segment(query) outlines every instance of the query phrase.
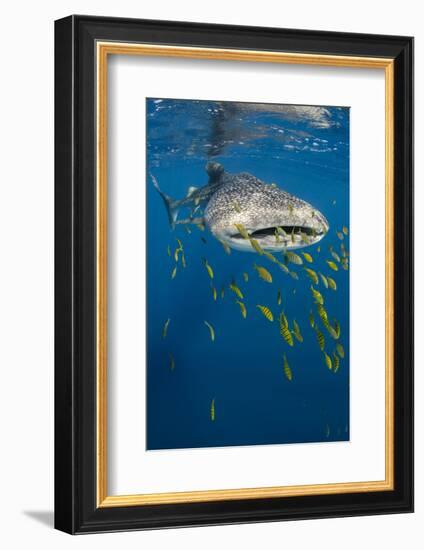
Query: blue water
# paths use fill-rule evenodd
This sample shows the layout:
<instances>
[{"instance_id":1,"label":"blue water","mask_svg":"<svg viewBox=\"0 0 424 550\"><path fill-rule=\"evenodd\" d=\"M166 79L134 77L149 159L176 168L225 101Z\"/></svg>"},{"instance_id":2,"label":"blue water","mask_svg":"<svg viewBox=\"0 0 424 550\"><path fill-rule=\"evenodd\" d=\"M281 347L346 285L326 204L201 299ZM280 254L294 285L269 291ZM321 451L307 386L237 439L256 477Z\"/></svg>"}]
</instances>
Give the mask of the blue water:
<instances>
[{"instance_id":1,"label":"blue water","mask_svg":"<svg viewBox=\"0 0 424 550\"><path fill-rule=\"evenodd\" d=\"M328 107L311 110L285 107L186 100L147 99L147 168L157 179L163 191L174 198L184 198L190 185L198 187L206 184L205 163L210 160L222 163L227 172L249 172L265 182L274 182L283 189L309 202L326 216L331 228L320 243L295 252L309 252L315 262L305 265L332 277L337 282L337 290L325 289L321 281L316 287L321 293L330 319L337 318L341 328L340 341L346 354L337 372L328 369L307 316L315 307L310 290L311 283L300 267L290 263L290 269L299 273L299 281L294 280L269 261L253 253L234 251L229 255L207 229L203 232L193 225L189 235L182 225L171 231L163 202L147 177L147 449L160 449L336 441L349 440L349 271L340 268L334 273L325 262L331 258L329 246L340 254L341 241L349 251L349 236L340 240L336 232L349 227L349 108ZM278 332L278 316L282 308L291 323L294 318L300 326L304 341L289 347ZM235 296L227 287L234 277L243 294L248 316L243 319ZM182 241L187 265L184 270L179 259L176 277L171 280L177 237ZM272 272L273 283L269 284L259 278L252 266L256 261ZM201 259L205 257L213 269L218 298L214 301L209 276ZM332 357L336 342L321 325L325 340L325 350ZM274 314L274 323L269 322L257 308L256 303L268 306ZM285 353L294 377L289 381L282 370ZM215 328L216 337L212 343L205 319ZM162 337L163 325L170 318L166 339ZM211 419L211 401L215 403L215 420ZM277 291L282 293L282 306L277 305ZM243 280L243 272L248 272L249 282ZM171 369L170 353L175 360ZM169 244L172 257L166 253ZM226 290L221 299L221 286Z\"/></svg>"}]
</instances>

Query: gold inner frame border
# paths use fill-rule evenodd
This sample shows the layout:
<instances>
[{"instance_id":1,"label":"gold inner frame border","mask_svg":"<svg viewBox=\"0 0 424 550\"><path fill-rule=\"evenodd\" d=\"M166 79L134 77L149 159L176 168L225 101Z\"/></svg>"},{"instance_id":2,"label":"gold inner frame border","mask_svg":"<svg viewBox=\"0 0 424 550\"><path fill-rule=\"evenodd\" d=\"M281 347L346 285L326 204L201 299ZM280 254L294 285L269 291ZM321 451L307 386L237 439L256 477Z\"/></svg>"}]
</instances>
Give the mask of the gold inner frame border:
<instances>
[{"instance_id":1,"label":"gold inner frame border","mask_svg":"<svg viewBox=\"0 0 424 550\"><path fill-rule=\"evenodd\" d=\"M97 138L96 181L97 199L96 212L97 216L96 231L97 235L96 272L97 276L96 315L97 324L96 347L96 397L97 401L96 418L96 439L97 507L113 507L251 499L383 491L394 490L394 192L394 60L390 58L380 58L243 50L96 41L97 83L96 95L97 109ZM257 62L380 69L385 71L385 264L386 270L385 283L385 480L337 483L195 491L121 495L108 495L107 484L107 262L107 71L109 55L128 55Z\"/></svg>"}]
</instances>

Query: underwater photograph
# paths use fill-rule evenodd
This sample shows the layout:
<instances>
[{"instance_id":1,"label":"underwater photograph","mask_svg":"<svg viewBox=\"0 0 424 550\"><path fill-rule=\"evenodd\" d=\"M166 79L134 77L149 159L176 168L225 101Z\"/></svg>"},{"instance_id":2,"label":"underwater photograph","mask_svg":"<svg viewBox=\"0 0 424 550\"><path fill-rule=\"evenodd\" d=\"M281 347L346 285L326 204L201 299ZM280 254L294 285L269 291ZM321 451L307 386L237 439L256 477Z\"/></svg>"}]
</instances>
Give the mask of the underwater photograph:
<instances>
[{"instance_id":1,"label":"underwater photograph","mask_svg":"<svg viewBox=\"0 0 424 550\"><path fill-rule=\"evenodd\" d=\"M146 233L147 298L146 416L147 450L349 441L349 107L292 105L182 99L146 98L146 152L146 190L147 210Z\"/></svg>"}]
</instances>

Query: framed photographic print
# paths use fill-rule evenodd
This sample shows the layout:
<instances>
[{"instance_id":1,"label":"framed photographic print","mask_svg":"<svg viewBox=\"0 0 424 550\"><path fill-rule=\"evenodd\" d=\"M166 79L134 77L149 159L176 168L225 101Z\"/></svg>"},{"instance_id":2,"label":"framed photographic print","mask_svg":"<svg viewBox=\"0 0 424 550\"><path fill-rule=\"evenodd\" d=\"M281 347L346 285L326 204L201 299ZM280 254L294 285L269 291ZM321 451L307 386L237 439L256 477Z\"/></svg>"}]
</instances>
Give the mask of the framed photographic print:
<instances>
[{"instance_id":1,"label":"framed photographic print","mask_svg":"<svg viewBox=\"0 0 424 550\"><path fill-rule=\"evenodd\" d=\"M413 510L413 286L413 162L412 109L413 38L368 35L78 16L72 16L55 22L55 209L56 213L55 500L56 528L73 534L123 530L403 512Z\"/></svg>"}]
</instances>

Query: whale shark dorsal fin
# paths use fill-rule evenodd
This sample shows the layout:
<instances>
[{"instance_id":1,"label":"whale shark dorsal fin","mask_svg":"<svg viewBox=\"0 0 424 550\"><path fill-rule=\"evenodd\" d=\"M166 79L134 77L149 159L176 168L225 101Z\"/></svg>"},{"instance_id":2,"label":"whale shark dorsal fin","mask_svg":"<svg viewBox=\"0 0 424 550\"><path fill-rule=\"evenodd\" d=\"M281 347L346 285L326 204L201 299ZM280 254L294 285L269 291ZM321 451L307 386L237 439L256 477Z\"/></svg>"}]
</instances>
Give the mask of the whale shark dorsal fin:
<instances>
[{"instance_id":1,"label":"whale shark dorsal fin","mask_svg":"<svg viewBox=\"0 0 424 550\"><path fill-rule=\"evenodd\" d=\"M205 169L209 177L209 179L208 183L215 183L219 181L221 177L224 172L224 167L219 163L210 161L206 165Z\"/></svg>"},{"instance_id":2,"label":"whale shark dorsal fin","mask_svg":"<svg viewBox=\"0 0 424 550\"><path fill-rule=\"evenodd\" d=\"M186 197L190 197L198 188L194 186L192 186L188 187L188 188Z\"/></svg>"}]
</instances>

